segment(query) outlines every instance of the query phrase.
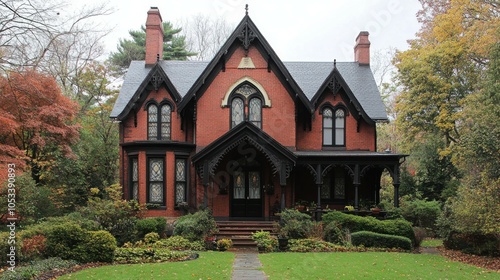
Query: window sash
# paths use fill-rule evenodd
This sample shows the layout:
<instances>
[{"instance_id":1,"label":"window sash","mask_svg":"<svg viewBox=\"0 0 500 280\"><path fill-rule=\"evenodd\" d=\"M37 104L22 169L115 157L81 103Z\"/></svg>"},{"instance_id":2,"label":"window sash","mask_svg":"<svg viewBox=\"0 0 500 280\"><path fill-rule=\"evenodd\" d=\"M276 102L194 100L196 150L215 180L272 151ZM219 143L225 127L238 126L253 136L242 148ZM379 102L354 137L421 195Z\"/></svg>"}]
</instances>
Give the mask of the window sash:
<instances>
[{"instance_id":1,"label":"window sash","mask_svg":"<svg viewBox=\"0 0 500 280\"><path fill-rule=\"evenodd\" d=\"M231 128L232 128L244 121L245 114L244 111L244 103L242 99L240 98L235 98L232 100L231 107Z\"/></svg>"},{"instance_id":2,"label":"window sash","mask_svg":"<svg viewBox=\"0 0 500 280\"><path fill-rule=\"evenodd\" d=\"M164 185L165 171L164 162L164 158L148 158L148 181L149 179L148 186L148 203L155 203L163 205L165 204Z\"/></svg>"},{"instance_id":3,"label":"window sash","mask_svg":"<svg viewBox=\"0 0 500 280\"><path fill-rule=\"evenodd\" d=\"M186 159L182 158L178 159L176 159L175 182L175 203L178 204L182 202L187 202L187 182L186 163Z\"/></svg>"},{"instance_id":4,"label":"window sash","mask_svg":"<svg viewBox=\"0 0 500 280\"><path fill-rule=\"evenodd\" d=\"M251 122L258 127L261 128L262 120L262 101L258 98L251 98L249 102L249 121Z\"/></svg>"}]
</instances>

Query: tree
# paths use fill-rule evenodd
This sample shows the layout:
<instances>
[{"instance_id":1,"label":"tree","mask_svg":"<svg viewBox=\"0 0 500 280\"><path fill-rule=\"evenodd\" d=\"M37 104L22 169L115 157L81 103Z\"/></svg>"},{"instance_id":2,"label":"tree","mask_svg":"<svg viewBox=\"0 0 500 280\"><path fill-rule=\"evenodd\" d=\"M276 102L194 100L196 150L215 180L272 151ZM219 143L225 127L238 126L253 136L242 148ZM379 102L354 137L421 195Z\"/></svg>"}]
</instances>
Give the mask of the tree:
<instances>
[{"instance_id":1,"label":"tree","mask_svg":"<svg viewBox=\"0 0 500 280\"><path fill-rule=\"evenodd\" d=\"M78 109L78 105L63 95L54 78L37 72L33 70L27 70L23 72L8 72L6 76L0 76L0 115L9 117L10 126L0 128L0 138L3 144L8 147L7 156L14 156L23 153L25 157L23 158L31 170L32 176L36 183L40 183L42 171L50 169L58 153L67 157L73 155L70 145L78 139L78 125L74 124L74 118Z\"/></svg>"},{"instance_id":2,"label":"tree","mask_svg":"<svg viewBox=\"0 0 500 280\"><path fill-rule=\"evenodd\" d=\"M231 34L234 29L229 23L222 18L212 18L201 14L199 14L181 24L186 35L186 43L190 52L196 53L195 60L208 60L212 59Z\"/></svg>"},{"instance_id":3,"label":"tree","mask_svg":"<svg viewBox=\"0 0 500 280\"><path fill-rule=\"evenodd\" d=\"M144 60L145 56L146 27L142 26L140 30L130 30L129 34L133 39L120 39L117 52L111 53L109 60L115 66L122 68L127 68L132 60ZM171 22L163 22L164 36L163 60L187 60L188 57L195 55L196 54L186 50L185 36L180 35L181 28L174 28Z\"/></svg>"},{"instance_id":4,"label":"tree","mask_svg":"<svg viewBox=\"0 0 500 280\"><path fill-rule=\"evenodd\" d=\"M402 86L403 90L397 100L396 109L398 113L397 123L408 144L415 143L423 133L430 133L437 134L445 140L445 151L454 143L460 141L461 134L457 127L462 107L461 101L468 95L477 90L478 82L484 74L485 65L488 60L488 47L499 39L495 31L500 24L497 3L488 0L476 1L457 0L441 1L420 0L424 7L420 15L420 20L423 24L418 38L410 42L411 48L407 51L398 53L395 60L398 71L398 79Z\"/></svg>"},{"instance_id":5,"label":"tree","mask_svg":"<svg viewBox=\"0 0 500 280\"><path fill-rule=\"evenodd\" d=\"M72 80L87 63L96 59L104 53L101 43L102 38L108 34L109 30L92 21L99 17L108 15L113 11L104 4L98 4L94 6L85 5L80 9L69 3L56 0L43 1L39 0L29 1L23 0L0 1L0 69L4 71L18 69L30 68L45 73L51 74L62 87L65 94L71 94L73 86Z\"/></svg>"}]
</instances>

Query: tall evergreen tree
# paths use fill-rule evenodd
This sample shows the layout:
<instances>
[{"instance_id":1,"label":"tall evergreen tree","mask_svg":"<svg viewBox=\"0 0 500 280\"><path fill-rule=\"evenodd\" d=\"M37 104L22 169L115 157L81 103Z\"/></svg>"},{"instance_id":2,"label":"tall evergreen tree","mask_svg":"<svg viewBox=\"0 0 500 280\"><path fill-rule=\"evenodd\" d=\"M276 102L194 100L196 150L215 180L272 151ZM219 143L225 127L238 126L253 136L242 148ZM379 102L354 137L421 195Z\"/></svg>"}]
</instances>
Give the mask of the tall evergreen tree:
<instances>
[{"instance_id":1,"label":"tall evergreen tree","mask_svg":"<svg viewBox=\"0 0 500 280\"><path fill-rule=\"evenodd\" d=\"M146 30L144 26L141 26L141 30L132 30L128 32L132 39L120 39L117 52L111 53L109 60L112 64L121 68L127 68L132 60L144 60L145 54ZM189 57L197 54L187 50L187 46L185 40L185 36L181 35L180 36L181 28L174 28L171 22L163 22L164 35L163 59L166 60L187 60Z\"/></svg>"}]
</instances>

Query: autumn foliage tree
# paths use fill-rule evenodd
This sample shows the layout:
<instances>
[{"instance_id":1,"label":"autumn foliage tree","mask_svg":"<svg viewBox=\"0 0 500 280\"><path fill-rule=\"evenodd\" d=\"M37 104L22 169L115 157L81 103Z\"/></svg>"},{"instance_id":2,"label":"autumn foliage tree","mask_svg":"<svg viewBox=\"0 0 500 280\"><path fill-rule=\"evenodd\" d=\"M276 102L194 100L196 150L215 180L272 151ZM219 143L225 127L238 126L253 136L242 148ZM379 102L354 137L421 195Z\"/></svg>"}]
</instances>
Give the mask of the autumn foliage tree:
<instances>
[{"instance_id":1,"label":"autumn foliage tree","mask_svg":"<svg viewBox=\"0 0 500 280\"><path fill-rule=\"evenodd\" d=\"M63 95L54 78L37 72L33 70L28 70L21 72L10 72L0 78L0 122L7 125L0 126L0 142L2 146L0 160L3 166L7 163L15 161L30 168L33 179L38 183L43 179L41 175L44 170L49 170L55 158L60 154L67 156L72 156L71 144L78 140L78 134L79 125L74 123L74 118L78 110L78 105Z\"/></svg>"}]
</instances>

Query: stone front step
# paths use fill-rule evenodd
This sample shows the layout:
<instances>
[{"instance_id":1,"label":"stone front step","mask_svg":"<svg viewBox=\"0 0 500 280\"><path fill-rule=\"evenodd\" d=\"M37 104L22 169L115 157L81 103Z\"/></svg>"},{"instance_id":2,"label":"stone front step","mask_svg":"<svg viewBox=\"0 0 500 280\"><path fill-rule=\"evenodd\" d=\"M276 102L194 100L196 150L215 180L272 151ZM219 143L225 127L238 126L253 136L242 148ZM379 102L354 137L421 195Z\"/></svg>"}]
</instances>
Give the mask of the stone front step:
<instances>
[{"instance_id":1,"label":"stone front step","mask_svg":"<svg viewBox=\"0 0 500 280\"><path fill-rule=\"evenodd\" d=\"M252 233L262 230L271 232L272 234L275 229L275 222L263 221L217 221L217 224L219 232L216 235L218 239L231 239L234 247L252 247L256 246L255 242L251 238Z\"/></svg>"}]
</instances>

